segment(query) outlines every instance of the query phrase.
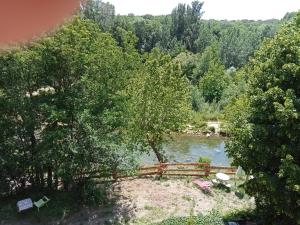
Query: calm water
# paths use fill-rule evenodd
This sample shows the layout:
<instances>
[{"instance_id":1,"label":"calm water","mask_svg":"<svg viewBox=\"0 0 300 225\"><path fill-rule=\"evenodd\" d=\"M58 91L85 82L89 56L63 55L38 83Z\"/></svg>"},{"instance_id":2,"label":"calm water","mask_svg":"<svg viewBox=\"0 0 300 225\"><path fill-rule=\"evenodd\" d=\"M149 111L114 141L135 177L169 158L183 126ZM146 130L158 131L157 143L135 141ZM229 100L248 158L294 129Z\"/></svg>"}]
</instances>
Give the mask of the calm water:
<instances>
[{"instance_id":1,"label":"calm water","mask_svg":"<svg viewBox=\"0 0 300 225\"><path fill-rule=\"evenodd\" d=\"M212 161L212 165L225 166L230 166L230 161L227 156L225 152L225 146L224 139L218 138L207 138L192 136L176 136L172 142L164 146L165 151L169 161L172 162L196 162L199 158L201 156L209 157ZM146 154L142 156L142 164L148 164L157 163L155 155L151 153L150 156Z\"/></svg>"}]
</instances>

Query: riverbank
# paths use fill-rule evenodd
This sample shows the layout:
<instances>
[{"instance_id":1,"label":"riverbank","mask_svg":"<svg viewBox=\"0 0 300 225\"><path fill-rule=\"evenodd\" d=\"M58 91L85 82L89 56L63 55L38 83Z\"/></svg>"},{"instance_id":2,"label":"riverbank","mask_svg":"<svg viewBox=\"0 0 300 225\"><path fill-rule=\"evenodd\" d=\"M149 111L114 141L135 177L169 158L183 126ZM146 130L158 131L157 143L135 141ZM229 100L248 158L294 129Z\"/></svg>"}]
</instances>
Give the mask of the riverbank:
<instances>
[{"instance_id":1,"label":"riverbank","mask_svg":"<svg viewBox=\"0 0 300 225\"><path fill-rule=\"evenodd\" d=\"M184 134L196 136L203 137L210 137L214 136L219 137L228 137L230 136L226 128L226 124L225 122L215 121L201 121L199 122L195 122L192 124L187 124L186 128L181 132Z\"/></svg>"}]
</instances>

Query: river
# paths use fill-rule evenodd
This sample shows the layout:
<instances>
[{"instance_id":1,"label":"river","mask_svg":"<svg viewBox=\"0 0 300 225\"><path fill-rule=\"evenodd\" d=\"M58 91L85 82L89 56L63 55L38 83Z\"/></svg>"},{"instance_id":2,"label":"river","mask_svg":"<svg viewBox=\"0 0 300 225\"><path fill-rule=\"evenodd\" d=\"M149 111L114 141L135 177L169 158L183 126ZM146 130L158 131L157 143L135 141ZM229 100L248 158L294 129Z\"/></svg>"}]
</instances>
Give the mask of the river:
<instances>
[{"instance_id":1,"label":"river","mask_svg":"<svg viewBox=\"0 0 300 225\"><path fill-rule=\"evenodd\" d=\"M198 161L199 157L202 156L208 157L212 160L211 164L218 166L230 166L230 161L226 154L225 149L225 144L224 139L215 137L206 138L204 137L191 136L181 135L182 136L177 136L168 144L164 145L164 150L169 162L194 162ZM144 154L141 159L142 165L157 163L157 160L154 154L152 152L149 154Z\"/></svg>"}]
</instances>

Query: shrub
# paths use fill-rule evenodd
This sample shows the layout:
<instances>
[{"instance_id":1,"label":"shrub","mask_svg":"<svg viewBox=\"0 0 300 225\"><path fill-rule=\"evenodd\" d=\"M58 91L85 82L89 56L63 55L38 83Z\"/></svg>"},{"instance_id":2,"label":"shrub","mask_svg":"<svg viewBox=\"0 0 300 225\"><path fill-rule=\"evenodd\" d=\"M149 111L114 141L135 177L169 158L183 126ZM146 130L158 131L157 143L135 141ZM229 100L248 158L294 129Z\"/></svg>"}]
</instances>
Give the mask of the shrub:
<instances>
[{"instance_id":1,"label":"shrub","mask_svg":"<svg viewBox=\"0 0 300 225\"><path fill-rule=\"evenodd\" d=\"M204 215L186 217L172 218L166 220L160 223L155 224L158 225L223 225L222 217L218 211L213 211L208 214L209 215L202 216Z\"/></svg>"},{"instance_id":2,"label":"shrub","mask_svg":"<svg viewBox=\"0 0 300 225\"><path fill-rule=\"evenodd\" d=\"M258 222L259 218L259 216L256 211L257 210L251 209L244 209L242 210L233 210L229 212L228 212L224 215L223 216L224 221L242 220L250 220Z\"/></svg>"},{"instance_id":3,"label":"shrub","mask_svg":"<svg viewBox=\"0 0 300 225\"><path fill-rule=\"evenodd\" d=\"M195 121L195 120L191 123L194 125L195 129L205 130L209 129L207 127L207 123L203 121Z\"/></svg>"},{"instance_id":4,"label":"shrub","mask_svg":"<svg viewBox=\"0 0 300 225\"><path fill-rule=\"evenodd\" d=\"M201 163L209 163L210 164L212 160L208 157L199 157L198 162Z\"/></svg>"},{"instance_id":5,"label":"shrub","mask_svg":"<svg viewBox=\"0 0 300 225\"><path fill-rule=\"evenodd\" d=\"M208 130L213 133L215 133L216 129L215 131L215 127L211 126L207 128L209 129Z\"/></svg>"},{"instance_id":6,"label":"shrub","mask_svg":"<svg viewBox=\"0 0 300 225\"><path fill-rule=\"evenodd\" d=\"M248 86L245 94L235 101L235 105L227 114L231 137L226 146L227 155L233 159L233 165L240 165L247 174L251 174L255 177L244 184L246 193L255 198L257 210L265 219L264 224L281 225L300 224L300 185L300 156L299 140L300 132L299 126L300 120L300 94L299 89L300 53L299 49L300 43L300 13L298 13L298 19L282 27L275 37L265 42L245 69L248 77Z\"/></svg>"},{"instance_id":7,"label":"shrub","mask_svg":"<svg viewBox=\"0 0 300 225\"><path fill-rule=\"evenodd\" d=\"M84 184L82 189L81 196L84 203L89 205L106 204L108 201L108 192L107 194L108 186L106 185L100 186L96 184L93 180L87 180Z\"/></svg>"}]
</instances>

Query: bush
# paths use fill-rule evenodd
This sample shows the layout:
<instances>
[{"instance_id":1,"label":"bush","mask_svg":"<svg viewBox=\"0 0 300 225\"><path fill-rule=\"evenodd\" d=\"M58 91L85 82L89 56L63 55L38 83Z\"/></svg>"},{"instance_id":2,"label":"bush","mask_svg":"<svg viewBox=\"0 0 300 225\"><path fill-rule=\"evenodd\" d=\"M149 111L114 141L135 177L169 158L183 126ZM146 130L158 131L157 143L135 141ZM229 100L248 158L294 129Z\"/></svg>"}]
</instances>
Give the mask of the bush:
<instances>
[{"instance_id":1,"label":"bush","mask_svg":"<svg viewBox=\"0 0 300 225\"><path fill-rule=\"evenodd\" d=\"M207 123L203 121L199 121L193 120L192 122L192 126L193 125L195 129L199 129L205 131L203 130L207 130Z\"/></svg>"},{"instance_id":2,"label":"bush","mask_svg":"<svg viewBox=\"0 0 300 225\"><path fill-rule=\"evenodd\" d=\"M274 38L265 42L245 69L248 77L248 86L245 94L235 101L235 105L227 114L231 136L226 145L226 151L233 164L241 166L247 174L251 174L255 177L244 184L246 193L255 198L257 210L265 219L264 224L281 225L300 224L300 193L300 156L299 140L300 132L299 128L300 118L299 86L300 56L300 13L298 13L298 20L287 24L281 28Z\"/></svg>"},{"instance_id":3,"label":"bush","mask_svg":"<svg viewBox=\"0 0 300 225\"><path fill-rule=\"evenodd\" d=\"M222 217L218 211L213 211L208 214L209 215L202 216L204 215L196 216L192 216L184 218L184 217L175 218L171 218L164 221L160 223L155 224L158 225L223 225Z\"/></svg>"},{"instance_id":4,"label":"bush","mask_svg":"<svg viewBox=\"0 0 300 225\"><path fill-rule=\"evenodd\" d=\"M82 200L85 204L91 205L106 204L108 201L108 192L107 194L108 186L106 185L100 186L96 184L93 180L88 180L84 183L81 194Z\"/></svg>"},{"instance_id":5,"label":"bush","mask_svg":"<svg viewBox=\"0 0 300 225\"><path fill-rule=\"evenodd\" d=\"M215 133L216 132L215 127L211 126L209 128L208 126L208 131L209 131L213 133Z\"/></svg>"},{"instance_id":6,"label":"bush","mask_svg":"<svg viewBox=\"0 0 300 225\"><path fill-rule=\"evenodd\" d=\"M201 163L209 163L210 164L212 160L208 157L199 157L198 162Z\"/></svg>"},{"instance_id":7,"label":"bush","mask_svg":"<svg viewBox=\"0 0 300 225\"><path fill-rule=\"evenodd\" d=\"M259 222L256 220L260 220L259 217L259 216L256 211L257 210L251 209L245 209L243 210L233 210L229 212L228 212L224 215L223 216L224 221L244 220L249 220Z\"/></svg>"}]
</instances>

